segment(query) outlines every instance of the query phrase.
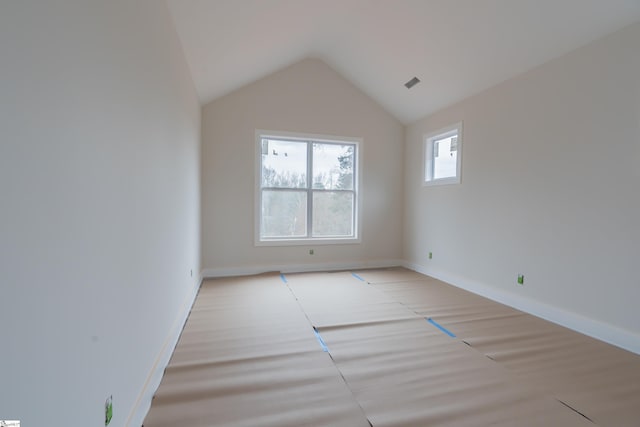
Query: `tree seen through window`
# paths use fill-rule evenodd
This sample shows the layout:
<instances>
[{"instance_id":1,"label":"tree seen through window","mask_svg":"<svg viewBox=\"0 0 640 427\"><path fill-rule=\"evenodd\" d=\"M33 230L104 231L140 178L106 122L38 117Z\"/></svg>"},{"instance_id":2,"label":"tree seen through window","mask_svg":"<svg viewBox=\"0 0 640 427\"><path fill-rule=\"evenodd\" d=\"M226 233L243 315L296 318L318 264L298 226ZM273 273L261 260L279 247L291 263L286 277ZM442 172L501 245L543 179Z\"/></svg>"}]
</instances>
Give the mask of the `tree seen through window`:
<instances>
[{"instance_id":1,"label":"tree seen through window","mask_svg":"<svg viewBox=\"0 0 640 427\"><path fill-rule=\"evenodd\" d=\"M339 238L355 237L355 211L356 207L355 168L356 144L341 142L309 141L272 138L262 138L260 206L260 240L288 239Z\"/></svg>"}]
</instances>

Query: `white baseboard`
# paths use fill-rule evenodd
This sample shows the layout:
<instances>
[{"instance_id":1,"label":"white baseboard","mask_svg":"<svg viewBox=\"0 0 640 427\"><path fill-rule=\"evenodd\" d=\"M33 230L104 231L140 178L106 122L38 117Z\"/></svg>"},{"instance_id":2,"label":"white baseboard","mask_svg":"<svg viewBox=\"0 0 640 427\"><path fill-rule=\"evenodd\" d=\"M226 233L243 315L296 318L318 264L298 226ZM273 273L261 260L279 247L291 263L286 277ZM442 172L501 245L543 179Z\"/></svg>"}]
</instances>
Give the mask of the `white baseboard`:
<instances>
[{"instance_id":1,"label":"white baseboard","mask_svg":"<svg viewBox=\"0 0 640 427\"><path fill-rule=\"evenodd\" d=\"M481 283L448 272L436 270L419 264L404 262L402 266L443 281L455 286L544 319L600 340L640 355L640 335L624 329L554 306L491 287Z\"/></svg>"},{"instance_id":2,"label":"white baseboard","mask_svg":"<svg viewBox=\"0 0 640 427\"><path fill-rule=\"evenodd\" d=\"M328 271L353 270L371 268L384 268L404 265L404 261L397 259L392 259L388 260L356 261L349 262L337 263L291 264L279 264L252 266L247 266L228 268L212 268L203 270L203 278L209 278L249 275L253 275L269 272L294 273L307 272Z\"/></svg>"},{"instance_id":3,"label":"white baseboard","mask_svg":"<svg viewBox=\"0 0 640 427\"><path fill-rule=\"evenodd\" d=\"M151 406L153 397L161 382L165 369L171 358L196 297L203 279L202 274L191 290L189 290L181 306L178 314L159 353L133 408L130 413L125 426L130 427L136 427L141 426Z\"/></svg>"}]
</instances>

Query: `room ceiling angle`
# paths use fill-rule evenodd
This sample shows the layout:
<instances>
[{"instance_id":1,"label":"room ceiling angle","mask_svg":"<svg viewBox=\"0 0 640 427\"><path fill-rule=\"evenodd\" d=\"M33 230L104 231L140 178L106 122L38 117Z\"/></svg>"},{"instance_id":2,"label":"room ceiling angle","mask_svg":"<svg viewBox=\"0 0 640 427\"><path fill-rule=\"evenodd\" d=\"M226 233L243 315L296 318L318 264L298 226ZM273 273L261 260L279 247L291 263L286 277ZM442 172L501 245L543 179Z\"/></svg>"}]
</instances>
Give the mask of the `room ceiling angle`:
<instances>
[{"instance_id":1,"label":"room ceiling angle","mask_svg":"<svg viewBox=\"0 0 640 427\"><path fill-rule=\"evenodd\" d=\"M405 124L410 123L626 26L640 20L640 0L322 0L167 0L202 105L308 57L321 59ZM409 90L403 85L415 76L422 82Z\"/></svg>"}]
</instances>

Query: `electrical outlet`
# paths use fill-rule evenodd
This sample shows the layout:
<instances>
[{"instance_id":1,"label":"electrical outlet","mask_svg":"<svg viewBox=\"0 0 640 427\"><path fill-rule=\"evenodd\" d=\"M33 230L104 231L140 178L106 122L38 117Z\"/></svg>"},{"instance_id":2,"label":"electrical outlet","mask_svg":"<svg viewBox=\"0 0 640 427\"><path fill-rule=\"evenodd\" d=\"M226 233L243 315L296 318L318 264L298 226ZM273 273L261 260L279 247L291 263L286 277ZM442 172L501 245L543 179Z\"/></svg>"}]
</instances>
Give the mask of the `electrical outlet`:
<instances>
[{"instance_id":1,"label":"electrical outlet","mask_svg":"<svg viewBox=\"0 0 640 427\"><path fill-rule=\"evenodd\" d=\"M113 413L113 409L112 396L111 396L106 400L105 405L105 426L109 425L112 419Z\"/></svg>"},{"instance_id":2,"label":"electrical outlet","mask_svg":"<svg viewBox=\"0 0 640 427\"><path fill-rule=\"evenodd\" d=\"M309 251L309 255L314 255L315 251L314 253L314 249L310 249Z\"/></svg>"},{"instance_id":3,"label":"electrical outlet","mask_svg":"<svg viewBox=\"0 0 640 427\"><path fill-rule=\"evenodd\" d=\"M433 257L433 256L432 252L429 252L428 255L428 259L432 259Z\"/></svg>"},{"instance_id":4,"label":"electrical outlet","mask_svg":"<svg viewBox=\"0 0 640 427\"><path fill-rule=\"evenodd\" d=\"M524 276L523 274L519 274L517 277L517 282L519 285L523 285L524 283Z\"/></svg>"}]
</instances>

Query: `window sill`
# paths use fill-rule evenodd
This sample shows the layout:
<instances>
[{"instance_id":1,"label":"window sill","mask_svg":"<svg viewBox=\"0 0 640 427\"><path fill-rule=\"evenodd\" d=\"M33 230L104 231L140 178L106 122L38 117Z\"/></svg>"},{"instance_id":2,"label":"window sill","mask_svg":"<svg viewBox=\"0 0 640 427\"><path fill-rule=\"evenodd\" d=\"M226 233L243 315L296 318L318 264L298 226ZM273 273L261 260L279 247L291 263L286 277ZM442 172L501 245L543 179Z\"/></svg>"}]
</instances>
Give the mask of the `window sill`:
<instances>
[{"instance_id":1,"label":"window sill","mask_svg":"<svg viewBox=\"0 0 640 427\"><path fill-rule=\"evenodd\" d=\"M422 185L425 186L434 186L447 185L460 184L460 180L458 176L454 178L445 178L428 181L423 181Z\"/></svg>"},{"instance_id":2,"label":"window sill","mask_svg":"<svg viewBox=\"0 0 640 427\"><path fill-rule=\"evenodd\" d=\"M327 245L337 245L360 244L362 239L350 237L348 238L316 238L286 239L280 239L260 240L255 242L255 247L300 246Z\"/></svg>"}]
</instances>

